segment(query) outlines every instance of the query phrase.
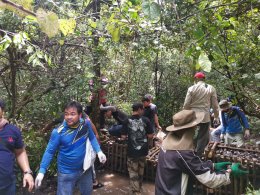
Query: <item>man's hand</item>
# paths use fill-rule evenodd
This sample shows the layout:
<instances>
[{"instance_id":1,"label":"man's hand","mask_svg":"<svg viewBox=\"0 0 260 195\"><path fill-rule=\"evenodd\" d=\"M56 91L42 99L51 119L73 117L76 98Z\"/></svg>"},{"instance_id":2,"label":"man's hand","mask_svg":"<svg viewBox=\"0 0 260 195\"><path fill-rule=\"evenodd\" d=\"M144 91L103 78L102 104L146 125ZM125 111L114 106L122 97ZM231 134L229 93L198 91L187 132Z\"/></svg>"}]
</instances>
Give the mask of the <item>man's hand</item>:
<instances>
[{"instance_id":1,"label":"man's hand","mask_svg":"<svg viewBox=\"0 0 260 195\"><path fill-rule=\"evenodd\" d=\"M106 158L105 154L101 151L99 152L98 153L98 157L100 162L103 164L106 162Z\"/></svg>"},{"instance_id":2,"label":"man's hand","mask_svg":"<svg viewBox=\"0 0 260 195\"><path fill-rule=\"evenodd\" d=\"M157 130L160 131L162 130L161 126L159 125L158 124Z\"/></svg>"},{"instance_id":3,"label":"man's hand","mask_svg":"<svg viewBox=\"0 0 260 195\"><path fill-rule=\"evenodd\" d=\"M247 139L250 137L250 133L249 129L246 129L244 134L244 138Z\"/></svg>"},{"instance_id":4,"label":"man's hand","mask_svg":"<svg viewBox=\"0 0 260 195\"><path fill-rule=\"evenodd\" d=\"M223 170L227 170L227 166L233 164L230 162L220 162L218 163L214 163L214 170L218 172Z\"/></svg>"},{"instance_id":5,"label":"man's hand","mask_svg":"<svg viewBox=\"0 0 260 195\"><path fill-rule=\"evenodd\" d=\"M25 175L24 173L23 182L23 187L26 187L26 184L28 184L28 191L31 192L34 186L34 180L31 174L27 173Z\"/></svg>"},{"instance_id":6,"label":"man's hand","mask_svg":"<svg viewBox=\"0 0 260 195\"><path fill-rule=\"evenodd\" d=\"M35 188L38 189L41 185L42 181L44 177L44 174L42 173L38 173L38 174L35 180Z\"/></svg>"},{"instance_id":7,"label":"man's hand","mask_svg":"<svg viewBox=\"0 0 260 195\"><path fill-rule=\"evenodd\" d=\"M213 124L215 125L219 125L220 123L220 119L218 117L213 119Z\"/></svg>"},{"instance_id":8,"label":"man's hand","mask_svg":"<svg viewBox=\"0 0 260 195\"><path fill-rule=\"evenodd\" d=\"M235 177L237 177L245 175L249 173L248 171L245 171L239 168L240 167L240 163L236 163L232 165L231 168L232 172L230 173Z\"/></svg>"}]
</instances>

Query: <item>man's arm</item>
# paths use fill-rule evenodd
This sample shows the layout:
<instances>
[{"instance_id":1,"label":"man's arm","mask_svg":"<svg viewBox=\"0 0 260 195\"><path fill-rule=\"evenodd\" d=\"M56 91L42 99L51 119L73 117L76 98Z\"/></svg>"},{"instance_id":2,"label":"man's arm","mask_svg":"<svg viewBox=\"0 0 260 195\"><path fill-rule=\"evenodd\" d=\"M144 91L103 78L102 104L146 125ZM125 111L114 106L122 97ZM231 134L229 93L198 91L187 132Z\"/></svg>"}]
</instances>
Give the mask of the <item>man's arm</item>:
<instances>
[{"instance_id":1,"label":"man's arm","mask_svg":"<svg viewBox=\"0 0 260 195\"><path fill-rule=\"evenodd\" d=\"M104 164L106 162L106 158L105 154L101 151L100 145L98 143L96 137L93 132L91 125L91 122L90 121L86 121L87 124L85 125L88 125L89 131L89 139L92 147L97 154L100 162Z\"/></svg>"},{"instance_id":2,"label":"man's arm","mask_svg":"<svg viewBox=\"0 0 260 195\"><path fill-rule=\"evenodd\" d=\"M54 129L52 132L50 139L41 161L39 173L45 174L46 171L49 166L51 161L52 161L53 157L56 152L59 145L59 141L60 137L58 131L57 133L57 129Z\"/></svg>"},{"instance_id":3,"label":"man's arm","mask_svg":"<svg viewBox=\"0 0 260 195\"><path fill-rule=\"evenodd\" d=\"M179 159L181 159L180 167L181 166L183 166L182 171L187 174L192 175L201 183L211 188L216 188L221 186L230 184L230 174L231 170L229 169L228 168L227 172L219 173L212 171L213 167L212 161L208 161L202 162L201 159L192 152L188 151L182 151L184 152L176 151L179 155Z\"/></svg>"},{"instance_id":4,"label":"man's arm","mask_svg":"<svg viewBox=\"0 0 260 195\"><path fill-rule=\"evenodd\" d=\"M222 126L220 138L222 140L224 140L224 135L226 134L226 130L227 126L224 115L225 114L221 112L220 114L222 114L220 116L221 120L221 124Z\"/></svg>"},{"instance_id":5,"label":"man's arm","mask_svg":"<svg viewBox=\"0 0 260 195\"><path fill-rule=\"evenodd\" d=\"M23 181L23 187L26 187L26 184L28 184L28 190L31 191L32 191L34 184L34 180L32 176L31 171L29 164L28 157L25 148L20 148L22 149L15 149L15 154L17 161L18 164L22 170L24 174Z\"/></svg>"},{"instance_id":6,"label":"man's arm","mask_svg":"<svg viewBox=\"0 0 260 195\"><path fill-rule=\"evenodd\" d=\"M98 141L100 140L98 132L95 125L94 125L89 117L88 118L87 120L89 120L91 124L92 129Z\"/></svg>"},{"instance_id":7,"label":"man's arm","mask_svg":"<svg viewBox=\"0 0 260 195\"><path fill-rule=\"evenodd\" d=\"M186 95L183 107L183 109L189 110L190 109L190 105L192 100L191 91L191 89L189 88Z\"/></svg>"},{"instance_id":8,"label":"man's arm","mask_svg":"<svg viewBox=\"0 0 260 195\"><path fill-rule=\"evenodd\" d=\"M153 108L152 106L152 108L154 115L154 121L155 125L158 130L161 130L161 126L159 125L158 112L157 107L155 104Z\"/></svg>"},{"instance_id":9,"label":"man's arm","mask_svg":"<svg viewBox=\"0 0 260 195\"><path fill-rule=\"evenodd\" d=\"M153 129L151 123L149 119L145 117L143 117L143 119L146 124L145 131L146 129L146 134L148 138L148 139L152 139L154 135Z\"/></svg>"},{"instance_id":10,"label":"man's arm","mask_svg":"<svg viewBox=\"0 0 260 195\"><path fill-rule=\"evenodd\" d=\"M217 97L216 91L214 87L212 87L212 91L211 102L211 106L213 109L214 115L214 119L218 118L219 116L219 109Z\"/></svg>"},{"instance_id":11,"label":"man's arm","mask_svg":"<svg viewBox=\"0 0 260 195\"><path fill-rule=\"evenodd\" d=\"M156 113L154 116L154 121L157 128L157 129L161 130L162 129L160 125L159 124L158 115Z\"/></svg>"},{"instance_id":12,"label":"man's arm","mask_svg":"<svg viewBox=\"0 0 260 195\"><path fill-rule=\"evenodd\" d=\"M249 129L249 124L247 119L243 111L238 110L240 109L234 108L237 110L238 114L240 117L242 121L242 125L245 129Z\"/></svg>"},{"instance_id":13,"label":"man's arm","mask_svg":"<svg viewBox=\"0 0 260 195\"><path fill-rule=\"evenodd\" d=\"M92 147L96 153L100 152L101 151L100 146L95 135L93 131L92 126L90 121L86 121L86 124L89 130L89 139L91 143Z\"/></svg>"},{"instance_id":14,"label":"man's arm","mask_svg":"<svg viewBox=\"0 0 260 195\"><path fill-rule=\"evenodd\" d=\"M242 121L242 125L245 129L243 130L245 131L244 136L245 138L249 138L250 136L249 124L247 119L243 111L239 111L241 110L234 108L237 110L238 114L239 115L241 120L242 120L241 123Z\"/></svg>"}]
</instances>

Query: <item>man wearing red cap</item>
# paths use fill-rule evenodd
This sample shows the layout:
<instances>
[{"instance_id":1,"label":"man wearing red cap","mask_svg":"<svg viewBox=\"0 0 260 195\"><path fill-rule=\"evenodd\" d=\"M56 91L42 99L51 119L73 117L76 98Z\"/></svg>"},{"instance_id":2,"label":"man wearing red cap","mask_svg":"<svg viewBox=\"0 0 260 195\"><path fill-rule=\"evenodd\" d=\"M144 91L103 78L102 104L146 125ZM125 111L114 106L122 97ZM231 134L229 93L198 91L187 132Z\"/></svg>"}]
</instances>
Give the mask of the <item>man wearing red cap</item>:
<instances>
[{"instance_id":1,"label":"man wearing red cap","mask_svg":"<svg viewBox=\"0 0 260 195\"><path fill-rule=\"evenodd\" d=\"M209 135L210 115L210 111L209 113L210 108L213 108L214 116L214 120L218 120L219 113L218 108L218 104L216 91L214 87L210 85L205 83L205 77L204 73L200 72L197 72L194 76L195 84L188 89L185 100L183 108L187 110L193 110L196 112L204 112L205 114L204 118L199 125L199 129L197 139L197 144L196 149L198 157L199 156L201 156L209 140Z\"/></svg>"}]
</instances>

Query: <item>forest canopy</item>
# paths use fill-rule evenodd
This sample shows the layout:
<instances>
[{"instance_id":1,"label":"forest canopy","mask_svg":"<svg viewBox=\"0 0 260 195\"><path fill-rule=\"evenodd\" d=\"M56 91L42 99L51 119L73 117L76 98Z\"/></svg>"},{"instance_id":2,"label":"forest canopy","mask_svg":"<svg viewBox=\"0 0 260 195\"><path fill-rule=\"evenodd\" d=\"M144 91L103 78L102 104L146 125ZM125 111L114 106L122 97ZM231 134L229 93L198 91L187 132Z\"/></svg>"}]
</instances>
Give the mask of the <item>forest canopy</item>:
<instances>
[{"instance_id":1,"label":"forest canopy","mask_svg":"<svg viewBox=\"0 0 260 195\"><path fill-rule=\"evenodd\" d=\"M102 0L69 0L65 1L21 0L0 0L0 79L1 96L8 104L8 119L15 121L26 129L40 130L47 123L60 116L64 104L73 99L80 101L84 105L90 104L89 99L90 93L89 82L92 78L94 85L94 92L102 88L107 89L107 97L109 102L129 112L129 105L133 102L140 101L142 96L147 93L152 94L159 109L159 118L163 126L171 125L171 115L181 109L187 89L193 83L193 76L196 71L205 71L207 82L216 87L219 99L225 99L231 97L232 103L241 107L248 116L252 118L252 123L260 119L259 99L260 75L259 55L260 27L260 4L258 0L244 1L231 0L201 1L189 0L183 1L175 0L171 1L131 0L118 1ZM105 86L99 81L103 74L110 81ZM98 102L92 102L94 107L98 108ZM98 113L98 109L94 108L94 113Z\"/></svg>"}]
</instances>

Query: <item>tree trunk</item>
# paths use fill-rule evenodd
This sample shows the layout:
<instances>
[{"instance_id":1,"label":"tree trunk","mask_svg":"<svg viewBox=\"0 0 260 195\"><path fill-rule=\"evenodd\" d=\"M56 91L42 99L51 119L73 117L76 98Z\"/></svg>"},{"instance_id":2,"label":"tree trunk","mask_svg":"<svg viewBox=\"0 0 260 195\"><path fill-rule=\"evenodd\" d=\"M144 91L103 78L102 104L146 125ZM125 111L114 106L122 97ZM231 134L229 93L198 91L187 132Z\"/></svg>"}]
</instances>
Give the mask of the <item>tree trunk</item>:
<instances>
[{"instance_id":1,"label":"tree trunk","mask_svg":"<svg viewBox=\"0 0 260 195\"><path fill-rule=\"evenodd\" d=\"M10 88L10 93L11 91L9 98L11 102L11 106L10 113L8 117L9 118L13 118L15 116L16 110L16 101L17 97L16 84L16 74L17 68L15 62L15 53L14 48L11 47L7 49L9 55L10 71L10 77L11 81Z\"/></svg>"},{"instance_id":2,"label":"tree trunk","mask_svg":"<svg viewBox=\"0 0 260 195\"><path fill-rule=\"evenodd\" d=\"M91 118L93 122L97 127L98 131L99 130L100 124L99 117L100 119L99 100L99 92L101 88L100 77L101 79L100 61L99 63L98 50L99 38L98 36L94 36L93 45L93 60L94 68L93 66L94 76L93 81L94 85L92 94L94 98L93 99L91 103L92 111L92 113ZM94 0L93 3L93 11L95 19L98 20L100 17L100 1L98 0Z\"/></svg>"}]
</instances>

